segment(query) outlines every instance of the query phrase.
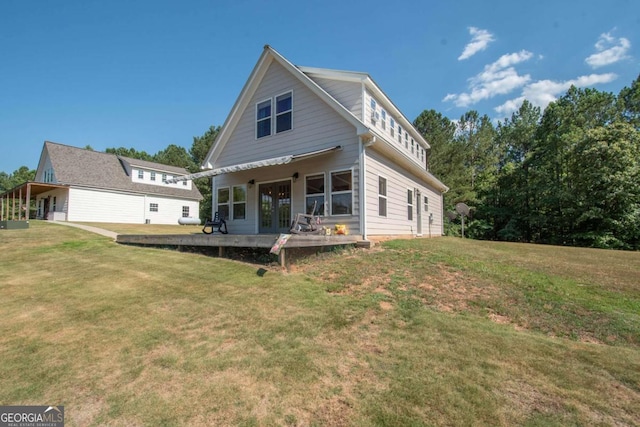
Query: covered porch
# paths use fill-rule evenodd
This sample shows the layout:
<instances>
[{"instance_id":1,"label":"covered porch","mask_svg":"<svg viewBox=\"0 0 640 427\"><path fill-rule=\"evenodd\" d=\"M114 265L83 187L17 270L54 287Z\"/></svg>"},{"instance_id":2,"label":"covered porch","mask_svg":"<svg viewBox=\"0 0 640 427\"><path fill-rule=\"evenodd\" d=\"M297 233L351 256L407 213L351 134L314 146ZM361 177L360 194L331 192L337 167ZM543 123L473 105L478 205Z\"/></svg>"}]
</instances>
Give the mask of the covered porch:
<instances>
[{"instance_id":1,"label":"covered porch","mask_svg":"<svg viewBox=\"0 0 640 427\"><path fill-rule=\"evenodd\" d=\"M31 211L31 200L40 194L56 189L69 188L66 186L46 183L34 182L26 182L7 191L0 195L0 229L23 228L28 228L28 220L32 218Z\"/></svg>"}]
</instances>

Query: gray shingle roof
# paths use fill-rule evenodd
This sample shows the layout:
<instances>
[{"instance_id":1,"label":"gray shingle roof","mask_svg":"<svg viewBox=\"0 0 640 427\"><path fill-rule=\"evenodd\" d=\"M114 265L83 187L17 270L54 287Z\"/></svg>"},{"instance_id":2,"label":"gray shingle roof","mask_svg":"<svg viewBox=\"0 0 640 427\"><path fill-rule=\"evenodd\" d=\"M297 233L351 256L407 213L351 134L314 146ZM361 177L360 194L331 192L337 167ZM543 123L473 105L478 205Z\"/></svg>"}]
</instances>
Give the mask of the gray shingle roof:
<instances>
[{"instance_id":1,"label":"gray shingle roof","mask_svg":"<svg viewBox=\"0 0 640 427\"><path fill-rule=\"evenodd\" d=\"M199 200L203 198L195 185L191 185L191 191L185 188L146 184L134 182L127 173L126 164L156 171L179 175L185 175L189 173L186 169L167 165L123 157L112 154L78 148L52 142L46 140L44 147L51 161L57 183L62 184L82 186L108 190L115 190L145 194L149 194L188 199Z\"/></svg>"}]
</instances>

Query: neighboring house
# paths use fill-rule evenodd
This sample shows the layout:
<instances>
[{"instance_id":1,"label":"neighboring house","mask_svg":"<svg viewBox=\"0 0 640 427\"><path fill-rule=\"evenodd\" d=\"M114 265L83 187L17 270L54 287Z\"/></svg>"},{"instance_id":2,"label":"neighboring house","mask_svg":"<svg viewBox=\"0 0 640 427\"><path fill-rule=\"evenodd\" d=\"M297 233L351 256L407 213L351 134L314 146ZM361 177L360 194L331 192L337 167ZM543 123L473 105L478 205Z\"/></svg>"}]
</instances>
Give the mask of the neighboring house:
<instances>
[{"instance_id":1,"label":"neighboring house","mask_svg":"<svg viewBox=\"0 0 640 427\"><path fill-rule=\"evenodd\" d=\"M225 214L230 233L245 234L268 233L286 233L296 213L310 212L315 202L326 226L345 224L349 234L360 235L365 239L377 236L440 236L443 231L443 193L449 189L427 170L428 143L370 77L364 73L294 66L268 45L264 50L226 120L202 167L209 170L178 179L194 179L200 176L213 176L213 210Z\"/></svg>"},{"instance_id":2,"label":"neighboring house","mask_svg":"<svg viewBox=\"0 0 640 427\"><path fill-rule=\"evenodd\" d=\"M34 183L29 183L30 187L37 188L35 196L37 218L55 220L81 222L177 224L180 217L198 217L201 194L192 182L186 181L174 184L166 184L164 180L188 174L186 169L89 150L64 145L46 141L43 147Z\"/></svg>"}]
</instances>

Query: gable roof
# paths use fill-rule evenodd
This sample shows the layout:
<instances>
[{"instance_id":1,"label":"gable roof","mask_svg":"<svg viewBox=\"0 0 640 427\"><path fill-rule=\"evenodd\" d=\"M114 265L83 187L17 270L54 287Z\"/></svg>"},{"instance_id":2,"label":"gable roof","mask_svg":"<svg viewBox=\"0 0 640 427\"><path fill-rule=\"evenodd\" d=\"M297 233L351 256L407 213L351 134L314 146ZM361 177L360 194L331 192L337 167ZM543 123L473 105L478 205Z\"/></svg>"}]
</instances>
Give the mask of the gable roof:
<instances>
[{"instance_id":1,"label":"gable roof","mask_svg":"<svg viewBox=\"0 0 640 427\"><path fill-rule=\"evenodd\" d=\"M277 52L270 45L265 45L261 55L226 119L216 140L210 149L201 167L205 169L213 169L214 161L224 148L240 119L241 114L247 107L252 97L272 62L275 61L289 72L342 117L354 126L358 135L370 134L370 130L364 123L321 87L298 68Z\"/></svg>"},{"instance_id":2,"label":"gable roof","mask_svg":"<svg viewBox=\"0 0 640 427\"><path fill-rule=\"evenodd\" d=\"M185 175L189 173L186 169L119 156L112 154L78 148L49 141L45 141L38 169L40 171L43 166L44 156L48 155L58 184L88 187L107 190L114 190L144 194L149 194L186 199L201 200L202 196L195 185L188 189L159 185L144 184L132 181L131 177L127 172L127 164L143 168L178 175Z\"/></svg>"}]
</instances>

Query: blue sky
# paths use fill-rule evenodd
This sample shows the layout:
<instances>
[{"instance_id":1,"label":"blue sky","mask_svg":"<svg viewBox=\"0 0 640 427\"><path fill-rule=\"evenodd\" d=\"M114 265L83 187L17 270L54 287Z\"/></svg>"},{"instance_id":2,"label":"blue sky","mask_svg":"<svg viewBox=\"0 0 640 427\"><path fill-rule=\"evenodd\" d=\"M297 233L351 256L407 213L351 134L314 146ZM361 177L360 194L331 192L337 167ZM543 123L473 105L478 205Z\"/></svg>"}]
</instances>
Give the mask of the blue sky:
<instances>
[{"instance_id":1,"label":"blue sky","mask_svg":"<svg viewBox=\"0 0 640 427\"><path fill-rule=\"evenodd\" d=\"M297 65L367 72L411 121L426 109L434 109L455 120L472 108L496 120L510 115L524 97L541 106L561 96L571 84L617 93L640 74L640 3L636 0L542 0L525 2L464 0L441 2L420 0L370 1L146 0L1 0L0 5L0 171L10 173L23 165L36 169L44 140L82 147L90 145L97 150L123 146L154 153L174 143L189 148L195 136L202 135L212 124L221 126L266 43Z\"/></svg>"}]
</instances>

